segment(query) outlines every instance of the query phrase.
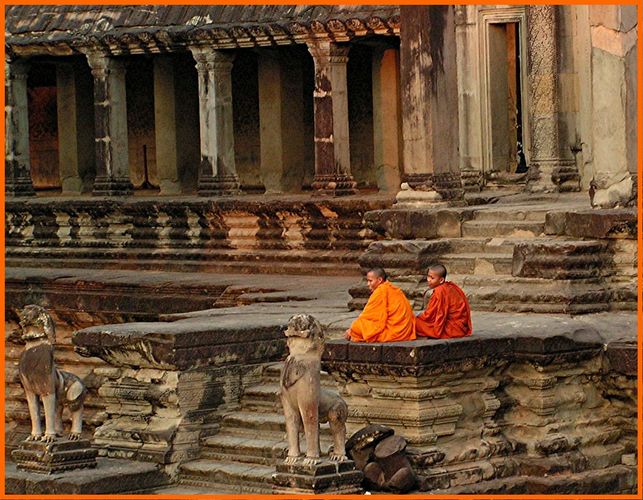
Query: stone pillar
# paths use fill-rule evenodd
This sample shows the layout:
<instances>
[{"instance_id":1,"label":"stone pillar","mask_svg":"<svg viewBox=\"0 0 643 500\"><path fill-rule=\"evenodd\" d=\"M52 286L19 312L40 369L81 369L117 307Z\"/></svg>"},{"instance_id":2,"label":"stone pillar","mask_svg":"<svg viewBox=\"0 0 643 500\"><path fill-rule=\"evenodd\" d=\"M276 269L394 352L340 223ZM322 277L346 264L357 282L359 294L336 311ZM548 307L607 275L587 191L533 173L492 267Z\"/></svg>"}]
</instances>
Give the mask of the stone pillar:
<instances>
[{"instance_id":1,"label":"stone pillar","mask_svg":"<svg viewBox=\"0 0 643 500\"><path fill-rule=\"evenodd\" d=\"M87 57L94 80L94 108L96 152L96 177L94 183L93 194L98 195L119 196L131 194L133 187L129 177L128 143L126 101L125 72L124 63L99 52L88 52Z\"/></svg>"},{"instance_id":2,"label":"stone pillar","mask_svg":"<svg viewBox=\"0 0 643 500\"><path fill-rule=\"evenodd\" d=\"M557 28L557 6L550 5L527 6L528 79L530 98L529 97L530 151L528 178L528 188L532 191L573 191L580 189L580 178L570 144L562 144L560 133L560 107L558 65L559 46Z\"/></svg>"},{"instance_id":3,"label":"stone pillar","mask_svg":"<svg viewBox=\"0 0 643 500\"><path fill-rule=\"evenodd\" d=\"M35 194L30 171L28 109L27 79L28 65L23 61L10 62L7 57L5 64L5 192L7 196L31 196Z\"/></svg>"},{"instance_id":4,"label":"stone pillar","mask_svg":"<svg viewBox=\"0 0 643 500\"><path fill-rule=\"evenodd\" d=\"M289 192L301 189L303 178L304 148L303 105L303 83L302 68L298 61L273 50L262 50L258 59L259 106L261 170L261 178L267 193Z\"/></svg>"},{"instance_id":5,"label":"stone pillar","mask_svg":"<svg viewBox=\"0 0 643 500\"><path fill-rule=\"evenodd\" d=\"M471 5L457 5L455 9L455 29L457 56L458 104L459 142L459 163L463 188L467 191L480 191L484 184L482 172L482 158L481 133L482 127L480 111L480 98L479 54L478 25L477 21L478 7Z\"/></svg>"},{"instance_id":6,"label":"stone pillar","mask_svg":"<svg viewBox=\"0 0 643 500\"><path fill-rule=\"evenodd\" d=\"M460 176L458 152L458 105L454 11L453 6L401 6L400 11L400 30L401 100L403 128L404 185L397 198L399 204L412 206L440 202L463 203L463 192Z\"/></svg>"},{"instance_id":7,"label":"stone pillar","mask_svg":"<svg viewBox=\"0 0 643 500\"><path fill-rule=\"evenodd\" d=\"M201 159L198 180L198 193L203 196L238 194L240 186L235 164L231 73L234 55L207 47L191 47L191 51L195 59L198 74Z\"/></svg>"},{"instance_id":8,"label":"stone pillar","mask_svg":"<svg viewBox=\"0 0 643 500\"><path fill-rule=\"evenodd\" d=\"M397 49L380 47L374 50L372 68L373 100L374 165L378 187L381 191L398 192L400 185L401 147L401 124L399 82L399 53Z\"/></svg>"},{"instance_id":9,"label":"stone pillar","mask_svg":"<svg viewBox=\"0 0 643 500\"><path fill-rule=\"evenodd\" d=\"M62 193L78 193L91 189L94 175L93 171L95 155L91 107L92 103L90 78L83 78L78 67L69 63L58 63L56 67L57 89L57 106L58 150Z\"/></svg>"},{"instance_id":10,"label":"stone pillar","mask_svg":"<svg viewBox=\"0 0 643 500\"><path fill-rule=\"evenodd\" d=\"M153 61L154 85L155 138L156 142L156 162L159 180L160 194L176 194L181 192L180 180L178 168L178 158L176 102L174 64L172 58L168 56L156 56Z\"/></svg>"},{"instance_id":11,"label":"stone pillar","mask_svg":"<svg viewBox=\"0 0 643 500\"><path fill-rule=\"evenodd\" d=\"M340 46L328 41L309 42L308 47L314 61L315 69L314 110L315 136L315 174L312 187L320 192L336 195L351 194L355 192L356 183L350 171L350 149L348 124L347 73L348 52L349 48Z\"/></svg>"},{"instance_id":12,"label":"stone pillar","mask_svg":"<svg viewBox=\"0 0 643 500\"><path fill-rule=\"evenodd\" d=\"M592 88L592 116L593 168L594 172L592 205L598 207L635 206L637 196L637 6L617 5L591 5L590 9Z\"/></svg>"}]
</instances>

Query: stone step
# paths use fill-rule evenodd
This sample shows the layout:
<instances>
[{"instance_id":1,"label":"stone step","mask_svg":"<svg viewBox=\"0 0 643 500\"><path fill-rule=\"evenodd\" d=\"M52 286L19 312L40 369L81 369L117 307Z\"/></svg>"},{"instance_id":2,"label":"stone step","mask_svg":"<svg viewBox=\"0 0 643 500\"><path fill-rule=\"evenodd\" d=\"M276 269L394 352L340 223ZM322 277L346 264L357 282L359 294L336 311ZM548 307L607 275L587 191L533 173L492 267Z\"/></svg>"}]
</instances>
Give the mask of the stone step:
<instances>
[{"instance_id":1,"label":"stone step","mask_svg":"<svg viewBox=\"0 0 643 500\"><path fill-rule=\"evenodd\" d=\"M229 491L243 493L270 493L272 489L271 477L275 470L275 466L205 459L201 459L182 464L179 471L179 485L194 487L212 487L211 492L225 492Z\"/></svg>"},{"instance_id":2,"label":"stone step","mask_svg":"<svg viewBox=\"0 0 643 500\"><path fill-rule=\"evenodd\" d=\"M488 253L497 254L502 254L512 256L515 243L520 240L502 238L501 236L494 238L455 238L449 240L449 253L456 254L484 254Z\"/></svg>"},{"instance_id":3,"label":"stone step","mask_svg":"<svg viewBox=\"0 0 643 500\"><path fill-rule=\"evenodd\" d=\"M462 223L462 237L498 237L527 238L541 235L544 231L544 223L529 221L520 222L506 221L481 221L473 220Z\"/></svg>"},{"instance_id":4,"label":"stone step","mask_svg":"<svg viewBox=\"0 0 643 500\"><path fill-rule=\"evenodd\" d=\"M89 268L145 271L188 272L201 272L231 274L276 274L330 276L361 276L361 271L358 263L316 262L270 262L236 261L226 262L171 260L135 260L129 261L122 259L99 259L65 258L61 255L56 258L52 257L46 258L23 257L19 258L12 257L5 260L6 265L10 267L43 267L66 268Z\"/></svg>"},{"instance_id":5,"label":"stone step","mask_svg":"<svg viewBox=\"0 0 643 500\"><path fill-rule=\"evenodd\" d=\"M251 408L255 410L261 409L263 411L281 411L281 404L279 398L280 387L277 381L264 383L246 388L242 396L241 401L242 408Z\"/></svg>"},{"instance_id":6,"label":"stone step","mask_svg":"<svg viewBox=\"0 0 643 500\"><path fill-rule=\"evenodd\" d=\"M512 255L503 253L495 254L484 253L462 254L451 253L440 256L440 262L445 265L449 273L487 275L492 274L507 275L511 275L512 269Z\"/></svg>"},{"instance_id":7,"label":"stone step","mask_svg":"<svg viewBox=\"0 0 643 500\"><path fill-rule=\"evenodd\" d=\"M223 416L221 426L226 435L245 436L268 435L273 432L282 439L285 435L285 418L280 406L275 412L258 412L245 408ZM327 437L330 441L331 437L329 423L320 423L320 435L322 438Z\"/></svg>"},{"instance_id":8,"label":"stone step","mask_svg":"<svg viewBox=\"0 0 643 500\"><path fill-rule=\"evenodd\" d=\"M476 210L474 214L474 220L479 221L500 221L505 222L509 221L514 222L520 222L529 221L545 223L546 214L551 210L550 208L540 207L536 208L522 207L519 210L513 207L508 209L492 208L487 208Z\"/></svg>"}]
</instances>

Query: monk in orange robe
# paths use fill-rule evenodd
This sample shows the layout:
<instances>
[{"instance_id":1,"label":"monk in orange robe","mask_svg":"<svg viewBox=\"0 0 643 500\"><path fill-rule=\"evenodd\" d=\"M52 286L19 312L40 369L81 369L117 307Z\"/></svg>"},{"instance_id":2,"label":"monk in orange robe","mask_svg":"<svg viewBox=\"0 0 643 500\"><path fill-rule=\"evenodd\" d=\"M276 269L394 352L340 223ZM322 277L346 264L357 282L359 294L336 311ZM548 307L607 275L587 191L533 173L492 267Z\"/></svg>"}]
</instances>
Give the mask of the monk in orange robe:
<instances>
[{"instance_id":1,"label":"monk in orange robe","mask_svg":"<svg viewBox=\"0 0 643 500\"><path fill-rule=\"evenodd\" d=\"M410 304L403 291L389 282L383 269L379 268L373 268L367 274L367 281L371 295L364 309L360 315L345 333L345 338L357 342L390 342L412 340L416 339L415 330L415 318Z\"/></svg>"},{"instance_id":2,"label":"monk in orange robe","mask_svg":"<svg viewBox=\"0 0 643 500\"><path fill-rule=\"evenodd\" d=\"M427 282L433 293L425 311L416 318L416 332L418 336L437 338L456 338L471 335L472 329L470 307L464 293L457 285L446 281L446 268L440 264L429 267L427 275Z\"/></svg>"}]
</instances>

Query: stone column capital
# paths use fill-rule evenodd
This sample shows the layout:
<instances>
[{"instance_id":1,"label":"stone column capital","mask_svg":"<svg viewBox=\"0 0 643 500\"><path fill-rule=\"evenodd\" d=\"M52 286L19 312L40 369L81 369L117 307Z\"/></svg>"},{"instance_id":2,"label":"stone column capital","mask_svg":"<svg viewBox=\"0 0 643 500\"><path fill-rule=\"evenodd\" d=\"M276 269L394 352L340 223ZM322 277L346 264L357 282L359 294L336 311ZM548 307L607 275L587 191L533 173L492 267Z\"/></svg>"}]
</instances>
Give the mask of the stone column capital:
<instances>
[{"instance_id":1,"label":"stone column capital","mask_svg":"<svg viewBox=\"0 0 643 500\"><path fill-rule=\"evenodd\" d=\"M346 64L348 61L349 46L339 45L334 42L325 40L321 41L315 41L307 42L307 47L313 58L316 65L341 64Z\"/></svg>"},{"instance_id":2,"label":"stone column capital","mask_svg":"<svg viewBox=\"0 0 643 500\"><path fill-rule=\"evenodd\" d=\"M94 50L93 49L86 52L85 53L93 78L105 78L112 72L125 72L125 66L124 62L114 58L105 52L98 49Z\"/></svg>"},{"instance_id":3,"label":"stone column capital","mask_svg":"<svg viewBox=\"0 0 643 500\"><path fill-rule=\"evenodd\" d=\"M5 76L6 80L26 80L27 78L30 67L29 61L24 59L13 60L15 61L5 60Z\"/></svg>"},{"instance_id":4,"label":"stone column capital","mask_svg":"<svg viewBox=\"0 0 643 500\"><path fill-rule=\"evenodd\" d=\"M223 51L207 46L191 46L190 50L196 62L196 67L199 72L210 71L231 71L235 55L233 52Z\"/></svg>"}]
</instances>

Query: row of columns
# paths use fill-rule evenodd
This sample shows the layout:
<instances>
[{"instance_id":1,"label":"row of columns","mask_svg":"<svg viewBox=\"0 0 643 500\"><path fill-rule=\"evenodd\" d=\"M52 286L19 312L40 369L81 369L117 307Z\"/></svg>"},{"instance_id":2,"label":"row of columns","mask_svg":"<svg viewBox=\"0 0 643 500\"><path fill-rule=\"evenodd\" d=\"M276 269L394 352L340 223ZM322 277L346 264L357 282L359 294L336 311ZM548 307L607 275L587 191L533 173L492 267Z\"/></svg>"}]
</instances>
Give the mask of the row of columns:
<instances>
[{"instance_id":1,"label":"row of columns","mask_svg":"<svg viewBox=\"0 0 643 500\"><path fill-rule=\"evenodd\" d=\"M403 179L409 191L399 201L451 201L463 198L458 155L458 105L454 21L454 8L449 6L402 6L400 16L401 36L399 81L393 82L374 71L373 89L399 83L400 103L384 99L385 91L398 93L398 88L382 90L374 99L375 163L398 163L401 155L404 159ZM573 156L560 139L557 70L556 7L537 6L528 8L530 116L531 147L530 184L533 190L574 189L579 183ZM354 192L356 184L350 168L347 85L348 48L323 39L308 44L315 66L314 116L315 170L313 189L341 195ZM206 196L238 193L240 184L235 165L232 111L232 54L205 46L191 47L198 74L200 149L198 193ZM103 195L129 194L132 189L128 171L124 68L122 62L98 52L87 52L87 58L94 80L95 157L96 173L93 193ZM267 191L277 191L289 182L295 184L301 180L287 177L293 166L301 163L302 151L294 147L302 131L290 117L302 113L289 97L300 90L286 76L284 59L267 56L259 60L260 97L269 96L273 99L260 99L262 170ZM7 124L6 157L6 192L15 195L32 194L29 165L26 64L19 61L6 65ZM174 130L176 126L172 64L159 57L155 62L155 101L169 103L156 114L157 131ZM178 185L176 133L156 134L162 193L175 191ZM381 118L387 113L398 117L395 128ZM400 121L403 125L400 156L398 144Z\"/></svg>"},{"instance_id":2,"label":"row of columns","mask_svg":"<svg viewBox=\"0 0 643 500\"><path fill-rule=\"evenodd\" d=\"M198 75L200 151L198 193L203 196L238 194L240 185L235 166L232 106L232 78L233 54L208 47L191 47ZM314 114L315 168L313 189L334 194L354 193L356 183L350 172L350 160L346 69L349 48L329 42L320 42L309 45L315 66ZM95 174L93 194L110 196L131 194L133 188L129 175L125 73L124 62L96 51L88 51L86 55L93 79L93 95L95 142ZM286 76L287 60L278 57L260 59L260 94L278 93L280 98L261 100L260 113L262 140L262 171L266 172L267 190L280 190L288 170L301 167L303 152L297 144L303 142L303 128L292 118L303 115L303 106L292 99L293 92L301 91L302 79L296 82ZM28 62L19 61L6 64L6 193L10 195L29 195L34 193L30 175L27 94ZM176 113L172 60L155 58L154 71L156 141L161 192L176 192L178 184L177 159L176 119ZM86 163L81 157L86 148L80 147L83 126L79 100L81 93L77 90L73 67L63 65L58 70L59 109L67 109L65 118L59 121L59 135L62 142L60 164L64 191L80 191Z\"/></svg>"}]
</instances>

